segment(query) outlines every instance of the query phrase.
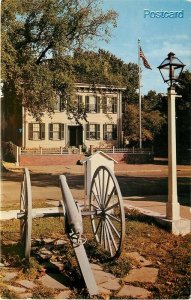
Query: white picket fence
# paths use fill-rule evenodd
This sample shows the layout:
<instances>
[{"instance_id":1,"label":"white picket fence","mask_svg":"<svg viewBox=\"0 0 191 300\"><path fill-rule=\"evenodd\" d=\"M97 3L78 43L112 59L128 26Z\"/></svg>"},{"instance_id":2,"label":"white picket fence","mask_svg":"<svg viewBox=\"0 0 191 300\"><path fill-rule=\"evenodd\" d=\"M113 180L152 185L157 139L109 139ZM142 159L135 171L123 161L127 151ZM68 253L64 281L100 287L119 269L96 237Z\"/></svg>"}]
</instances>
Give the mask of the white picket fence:
<instances>
[{"instance_id":1,"label":"white picket fence","mask_svg":"<svg viewBox=\"0 0 191 300\"><path fill-rule=\"evenodd\" d=\"M106 153L121 153L138 154L148 154L153 153L153 149L151 148L141 148L143 149L133 147L131 148L121 148L113 147L111 148L97 148L93 150L96 151L102 151Z\"/></svg>"},{"instance_id":2,"label":"white picket fence","mask_svg":"<svg viewBox=\"0 0 191 300\"><path fill-rule=\"evenodd\" d=\"M20 154L23 155L55 155L72 154L82 153L82 149L80 145L79 148L72 147L66 148L62 147L56 148L44 148L40 147L35 149L36 148L26 149L20 148ZM102 151L106 153L132 153L142 153L144 154L153 153L153 149L149 148L143 148L141 149L133 147L131 148L119 148L115 147L107 148L97 148L92 147L91 149L93 149L93 152Z\"/></svg>"}]
</instances>

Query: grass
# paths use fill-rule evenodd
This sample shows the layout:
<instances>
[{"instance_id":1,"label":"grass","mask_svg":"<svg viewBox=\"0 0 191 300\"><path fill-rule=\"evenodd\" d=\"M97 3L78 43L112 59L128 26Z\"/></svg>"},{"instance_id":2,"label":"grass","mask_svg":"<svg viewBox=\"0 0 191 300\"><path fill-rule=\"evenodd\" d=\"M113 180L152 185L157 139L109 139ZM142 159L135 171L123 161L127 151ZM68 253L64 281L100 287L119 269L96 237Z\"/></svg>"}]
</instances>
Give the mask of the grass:
<instances>
[{"instance_id":1,"label":"grass","mask_svg":"<svg viewBox=\"0 0 191 300\"><path fill-rule=\"evenodd\" d=\"M38 286L33 289L33 293L32 298L37 299L52 299L54 298L54 294L51 288L48 288L41 285Z\"/></svg>"},{"instance_id":2,"label":"grass","mask_svg":"<svg viewBox=\"0 0 191 300\"><path fill-rule=\"evenodd\" d=\"M2 287L1 290L1 298L4 299L15 299L17 295L16 294L14 291L10 291L8 288L4 287Z\"/></svg>"},{"instance_id":3,"label":"grass","mask_svg":"<svg viewBox=\"0 0 191 300\"><path fill-rule=\"evenodd\" d=\"M90 262L97 263L102 266L104 270L112 273L123 280L123 277L128 273L132 266L133 261L126 257L126 252L137 252L152 262L152 267L159 268L158 280L154 283L135 283L133 284L147 289L152 292L152 299L188 299L190 288L190 239L191 235L181 236L176 236L156 226L153 219L139 214L135 211L126 211L126 236L122 253L120 257L113 261L107 260L107 254L103 252L100 246L95 243L91 231L91 225L87 216L83 218L84 231L87 238L86 249ZM19 243L11 245L5 245L8 240L18 241L19 237L19 220L3 221L2 230L2 257L13 266L23 266L23 252L22 247ZM81 291L81 280L80 273L78 269L73 250L69 243L60 248L59 252L64 268L63 273L71 288L76 287L75 294L76 298L83 298L86 294L85 290ZM56 218L47 218L42 219L37 219L33 220L32 238L64 238L68 238L64 234L64 223L62 219ZM34 279L38 275L39 269L39 265L34 258L26 273L26 268L23 276L27 276ZM35 296L46 298L46 291L42 291L41 289L37 289Z\"/></svg>"},{"instance_id":4,"label":"grass","mask_svg":"<svg viewBox=\"0 0 191 300\"><path fill-rule=\"evenodd\" d=\"M16 203L15 200L16 199L11 199L13 200L8 200L10 201L6 203L6 207L4 206L3 205L0 209L3 211L6 210L4 211L15 210L20 210L20 206L19 199ZM53 205L47 202L49 201L46 200L38 199L34 199L36 200L33 200L32 204L32 208L38 208L49 207L53 207Z\"/></svg>"}]
</instances>

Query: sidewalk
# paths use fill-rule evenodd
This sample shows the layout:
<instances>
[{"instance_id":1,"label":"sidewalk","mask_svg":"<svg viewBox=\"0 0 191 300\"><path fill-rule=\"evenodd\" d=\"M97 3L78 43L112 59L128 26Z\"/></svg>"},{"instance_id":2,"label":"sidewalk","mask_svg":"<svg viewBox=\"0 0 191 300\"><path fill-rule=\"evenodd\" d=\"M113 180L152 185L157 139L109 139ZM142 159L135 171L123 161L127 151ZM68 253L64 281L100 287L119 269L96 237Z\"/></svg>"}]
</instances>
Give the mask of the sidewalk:
<instances>
[{"instance_id":1,"label":"sidewalk","mask_svg":"<svg viewBox=\"0 0 191 300\"><path fill-rule=\"evenodd\" d=\"M133 208L138 210L144 214L151 216L165 218L166 216L166 203L168 199L168 195L155 195L151 196L145 195L147 196L137 197L123 197L125 207L131 209ZM186 219L191 219L191 208L187 206L180 205L180 214L181 218Z\"/></svg>"},{"instance_id":2,"label":"sidewalk","mask_svg":"<svg viewBox=\"0 0 191 300\"><path fill-rule=\"evenodd\" d=\"M140 165L116 164L115 167L115 171L122 193L125 205L134 207L141 210L143 213L148 212L152 212L161 216L166 216L167 189L168 165L156 165L152 164ZM60 174L66 174L68 182L74 197L78 201L83 202L84 196L84 166L80 165L71 165L67 166L37 166L29 167L31 174L32 186L33 202L39 200L39 195L42 200L48 200L56 201L61 198L61 194L58 182L58 178ZM24 170L10 163L4 163L5 167L14 172L5 173L5 180L2 181L2 209L6 211L6 207L8 200L19 204L20 184L23 175L19 174ZM191 166L186 166L182 165L177 167L177 177L179 178L180 190L179 200L181 204L180 211L181 217L184 218L190 219L189 196L189 191L191 172ZM9 180L9 176L16 175L15 173L18 173L18 177Z\"/></svg>"},{"instance_id":3,"label":"sidewalk","mask_svg":"<svg viewBox=\"0 0 191 300\"><path fill-rule=\"evenodd\" d=\"M168 174L168 165L150 164L143 164L139 165L122 163L120 164L115 164L114 169L116 174L134 175L138 176L141 175L151 174L155 174L163 176L167 176ZM64 166L60 165L56 165L54 166L29 166L28 168L31 172L38 173L46 173L61 174L65 173L74 174L84 174L84 166L82 165L72 165ZM191 177L191 166L189 165L177 165L177 176L180 176ZM24 168L25 167L21 167L15 166L15 164L14 163L10 163L4 162L4 164L5 168L11 171L16 172L23 172Z\"/></svg>"}]
</instances>

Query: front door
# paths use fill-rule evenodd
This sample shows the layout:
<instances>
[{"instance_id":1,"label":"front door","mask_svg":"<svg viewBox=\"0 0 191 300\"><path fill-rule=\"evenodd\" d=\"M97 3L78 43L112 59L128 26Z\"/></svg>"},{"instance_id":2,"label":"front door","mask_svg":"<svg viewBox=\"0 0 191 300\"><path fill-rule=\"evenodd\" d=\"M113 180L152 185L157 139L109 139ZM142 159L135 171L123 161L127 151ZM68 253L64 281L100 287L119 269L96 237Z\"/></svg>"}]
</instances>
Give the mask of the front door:
<instances>
[{"instance_id":1,"label":"front door","mask_svg":"<svg viewBox=\"0 0 191 300\"><path fill-rule=\"evenodd\" d=\"M82 135L83 130L82 126L69 126L69 142L70 146L73 146L78 147L78 146L83 144L83 133Z\"/></svg>"}]
</instances>

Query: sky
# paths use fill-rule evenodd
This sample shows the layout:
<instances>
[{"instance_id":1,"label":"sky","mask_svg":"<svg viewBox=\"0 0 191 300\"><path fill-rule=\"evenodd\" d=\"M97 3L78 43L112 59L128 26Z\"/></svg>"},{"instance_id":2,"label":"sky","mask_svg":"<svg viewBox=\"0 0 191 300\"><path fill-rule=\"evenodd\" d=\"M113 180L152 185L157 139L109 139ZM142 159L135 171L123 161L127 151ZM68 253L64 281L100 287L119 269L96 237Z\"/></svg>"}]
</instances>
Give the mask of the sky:
<instances>
[{"instance_id":1,"label":"sky","mask_svg":"<svg viewBox=\"0 0 191 300\"><path fill-rule=\"evenodd\" d=\"M166 93L167 85L163 81L159 71L157 68L166 57L169 52L174 52L179 59L186 65L185 70L187 69L191 70L191 0L103 0L103 10L113 9L118 12L119 16L118 17L117 27L112 32L112 36L109 43L99 42L98 46L112 53L127 63L131 62L138 63L138 39L140 39L140 44L145 56L152 68L152 70L146 69L142 64L142 94L146 94L150 90L154 90L161 93ZM173 12L175 17L156 18L150 16L154 16L156 11ZM179 14L174 12L181 12Z\"/></svg>"}]
</instances>

